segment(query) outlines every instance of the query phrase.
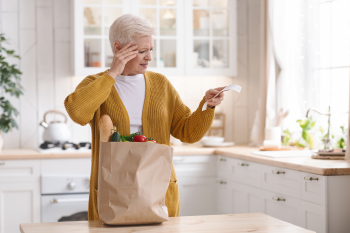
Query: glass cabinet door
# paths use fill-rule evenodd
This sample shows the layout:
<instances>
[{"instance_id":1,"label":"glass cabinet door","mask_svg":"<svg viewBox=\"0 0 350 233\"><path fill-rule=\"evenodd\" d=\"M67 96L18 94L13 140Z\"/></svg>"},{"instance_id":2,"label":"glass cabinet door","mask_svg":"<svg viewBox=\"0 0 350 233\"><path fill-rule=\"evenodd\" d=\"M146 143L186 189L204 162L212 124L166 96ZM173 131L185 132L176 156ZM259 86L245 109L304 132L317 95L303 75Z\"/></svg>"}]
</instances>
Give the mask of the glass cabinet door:
<instances>
[{"instance_id":1,"label":"glass cabinet door","mask_svg":"<svg viewBox=\"0 0 350 233\"><path fill-rule=\"evenodd\" d=\"M162 73L166 75L177 75L184 74L183 63L179 62L179 59L184 56L183 53L179 52L179 48L182 46L184 34L183 31L183 27L178 26L183 23L183 12L180 18L181 12L180 12L183 0L137 0L132 8L136 14L149 20L156 29L156 34L154 37L154 48L152 54L152 60L149 64L149 70Z\"/></svg>"},{"instance_id":2,"label":"glass cabinet door","mask_svg":"<svg viewBox=\"0 0 350 233\"><path fill-rule=\"evenodd\" d=\"M187 49L188 53L187 58L192 61L187 62L186 73L192 75L227 75L232 76L236 75L236 22L236 0L192 0L187 2L186 8L191 20L187 23L191 25L187 28Z\"/></svg>"},{"instance_id":3,"label":"glass cabinet door","mask_svg":"<svg viewBox=\"0 0 350 233\"><path fill-rule=\"evenodd\" d=\"M109 40L109 28L114 21L123 14L130 12L130 8L126 0L75 0L74 4L75 14L75 30L74 34L75 46L75 75L87 75L97 73L105 70L109 68L113 59L113 54Z\"/></svg>"}]
</instances>

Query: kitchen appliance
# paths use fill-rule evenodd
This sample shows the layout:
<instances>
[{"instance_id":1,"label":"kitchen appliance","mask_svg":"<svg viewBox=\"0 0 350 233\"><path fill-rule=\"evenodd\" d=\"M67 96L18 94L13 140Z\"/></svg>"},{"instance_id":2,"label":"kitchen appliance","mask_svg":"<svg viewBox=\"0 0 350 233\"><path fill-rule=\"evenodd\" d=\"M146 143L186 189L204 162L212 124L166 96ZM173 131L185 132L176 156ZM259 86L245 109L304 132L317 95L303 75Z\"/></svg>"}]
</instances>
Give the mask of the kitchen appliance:
<instances>
[{"instance_id":1,"label":"kitchen appliance","mask_svg":"<svg viewBox=\"0 0 350 233\"><path fill-rule=\"evenodd\" d=\"M71 139L71 134L67 124L67 116L63 113L59 111L55 110L49 110L51 111L47 111L44 115L44 120L39 124L45 128L43 135L43 140L45 141L57 143L55 142L61 142L61 143L70 141ZM48 124L46 118L49 113L54 113L62 115L65 117L65 122L57 121L53 121Z\"/></svg>"},{"instance_id":2,"label":"kitchen appliance","mask_svg":"<svg viewBox=\"0 0 350 233\"><path fill-rule=\"evenodd\" d=\"M44 222L78 221L84 221L88 220L87 216L89 193L90 174L69 174L65 175L57 174L43 174L41 177L41 221Z\"/></svg>"},{"instance_id":3,"label":"kitchen appliance","mask_svg":"<svg viewBox=\"0 0 350 233\"><path fill-rule=\"evenodd\" d=\"M46 141L40 145L40 149L44 149L44 150L48 149L57 148L61 148L62 150L66 150L69 148L73 148L77 150L81 148L86 148L91 149L91 143L89 142L82 142L77 144L70 142L62 142L64 143L56 142L50 142Z\"/></svg>"}]
</instances>

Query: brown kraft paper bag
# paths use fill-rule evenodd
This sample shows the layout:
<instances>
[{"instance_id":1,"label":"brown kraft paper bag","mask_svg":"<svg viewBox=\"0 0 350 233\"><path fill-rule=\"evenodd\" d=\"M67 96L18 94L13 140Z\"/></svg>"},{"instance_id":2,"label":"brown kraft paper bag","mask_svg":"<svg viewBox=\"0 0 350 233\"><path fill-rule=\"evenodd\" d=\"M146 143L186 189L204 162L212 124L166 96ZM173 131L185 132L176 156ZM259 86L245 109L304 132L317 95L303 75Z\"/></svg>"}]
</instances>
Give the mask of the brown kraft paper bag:
<instances>
[{"instance_id":1,"label":"brown kraft paper bag","mask_svg":"<svg viewBox=\"0 0 350 233\"><path fill-rule=\"evenodd\" d=\"M165 202L166 193L170 182L173 153L173 148L160 144L141 142L100 142L99 161L98 190L97 198L99 219L104 223L111 225L130 225L158 223L168 221L168 211Z\"/></svg>"}]
</instances>

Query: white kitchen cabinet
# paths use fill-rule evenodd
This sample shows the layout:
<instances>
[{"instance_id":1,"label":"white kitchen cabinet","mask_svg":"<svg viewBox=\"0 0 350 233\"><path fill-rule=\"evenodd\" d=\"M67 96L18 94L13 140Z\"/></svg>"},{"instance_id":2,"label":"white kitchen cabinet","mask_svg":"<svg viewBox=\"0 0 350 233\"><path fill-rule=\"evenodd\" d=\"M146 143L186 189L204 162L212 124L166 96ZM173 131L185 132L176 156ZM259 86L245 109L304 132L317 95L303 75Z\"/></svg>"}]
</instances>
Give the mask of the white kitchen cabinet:
<instances>
[{"instance_id":1,"label":"white kitchen cabinet","mask_svg":"<svg viewBox=\"0 0 350 233\"><path fill-rule=\"evenodd\" d=\"M174 167L176 171L179 187L181 205L180 216L203 215L216 214L217 210L216 193L216 157L211 155L191 155L187 156L174 156L173 159Z\"/></svg>"},{"instance_id":2,"label":"white kitchen cabinet","mask_svg":"<svg viewBox=\"0 0 350 233\"><path fill-rule=\"evenodd\" d=\"M327 222L326 213L327 209L326 206L323 206L312 203L306 201L302 201L302 226L307 229L312 230L318 233L326 233L327 231Z\"/></svg>"},{"instance_id":3,"label":"white kitchen cabinet","mask_svg":"<svg viewBox=\"0 0 350 233\"><path fill-rule=\"evenodd\" d=\"M74 73L78 76L86 76L104 71L110 67L113 57L108 37L109 27L115 19L124 14L131 13L147 18L157 29L157 33L154 37L154 49L152 53L153 58L149 65L149 70L167 75L222 75L233 76L237 75L236 61L237 57L236 12L236 0L220 1L209 1L206 5L201 4L208 1L185 0L73 0L74 6Z\"/></svg>"},{"instance_id":4,"label":"white kitchen cabinet","mask_svg":"<svg viewBox=\"0 0 350 233\"><path fill-rule=\"evenodd\" d=\"M178 180L180 196L181 205L180 216L208 215L216 214L216 178L202 177L204 178L198 177L188 177L178 176Z\"/></svg>"},{"instance_id":5,"label":"white kitchen cabinet","mask_svg":"<svg viewBox=\"0 0 350 233\"><path fill-rule=\"evenodd\" d=\"M293 170L282 168L265 165L263 167L263 172L262 177L263 175L262 187L266 190L279 193L297 198L301 199L301 172Z\"/></svg>"},{"instance_id":6,"label":"white kitchen cabinet","mask_svg":"<svg viewBox=\"0 0 350 233\"><path fill-rule=\"evenodd\" d=\"M235 181L246 185L250 185L256 187L261 187L262 185L262 175L261 177L262 169L263 165L261 164L247 161L235 159L232 159L229 176Z\"/></svg>"},{"instance_id":7,"label":"white kitchen cabinet","mask_svg":"<svg viewBox=\"0 0 350 233\"><path fill-rule=\"evenodd\" d=\"M216 185L217 197L217 213L220 214L228 214L232 213L232 200L230 196L231 192L231 187L227 179L224 178L220 179L220 177L217 181Z\"/></svg>"},{"instance_id":8,"label":"white kitchen cabinet","mask_svg":"<svg viewBox=\"0 0 350 233\"><path fill-rule=\"evenodd\" d=\"M4 161L0 161L0 233L15 233L19 232L19 223L31 223L40 222L40 160L6 160Z\"/></svg>"},{"instance_id":9,"label":"white kitchen cabinet","mask_svg":"<svg viewBox=\"0 0 350 233\"><path fill-rule=\"evenodd\" d=\"M263 207L264 213L268 215L298 226L303 226L302 221L302 201L299 199L290 197L282 194L276 193L271 192L263 190L262 192L263 202Z\"/></svg>"},{"instance_id":10,"label":"white kitchen cabinet","mask_svg":"<svg viewBox=\"0 0 350 233\"><path fill-rule=\"evenodd\" d=\"M237 37L236 33L237 29L237 20L236 13L237 11L236 0L218 1L186 0L184 12L185 10L186 23L185 27L186 31L186 42L185 46L186 54L185 58L186 62L186 75L218 75L235 76L237 73Z\"/></svg>"},{"instance_id":11,"label":"white kitchen cabinet","mask_svg":"<svg viewBox=\"0 0 350 233\"><path fill-rule=\"evenodd\" d=\"M326 192L327 182L327 176L325 176L317 175L303 172L301 173L302 177L302 199L306 201L324 206L328 205L327 204L326 196L327 190Z\"/></svg>"}]
</instances>

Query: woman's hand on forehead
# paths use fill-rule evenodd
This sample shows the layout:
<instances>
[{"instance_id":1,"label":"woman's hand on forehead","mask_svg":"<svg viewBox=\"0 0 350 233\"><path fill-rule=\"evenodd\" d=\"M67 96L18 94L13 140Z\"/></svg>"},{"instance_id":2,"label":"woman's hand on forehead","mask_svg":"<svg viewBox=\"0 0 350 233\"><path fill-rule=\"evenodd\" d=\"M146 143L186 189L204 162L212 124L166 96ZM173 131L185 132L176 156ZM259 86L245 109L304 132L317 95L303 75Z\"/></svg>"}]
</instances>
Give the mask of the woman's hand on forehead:
<instances>
[{"instance_id":1,"label":"woman's hand on forehead","mask_svg":"<svg viewBox=\"0 0 350 233\"><path fill-rule=\"evenodd\" d=\"M135 58L138 52L137 47L138 49L138 45L137 44L133 44L129 43L125 45L120 49L115 52L112 63L110 68L108 72L107 72L111 77L115 78L122 73L125 67L125 64L132 59Z\"/></svg>"}]
</instances>

